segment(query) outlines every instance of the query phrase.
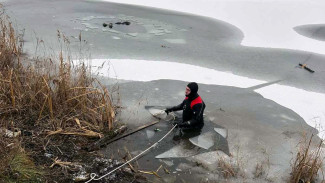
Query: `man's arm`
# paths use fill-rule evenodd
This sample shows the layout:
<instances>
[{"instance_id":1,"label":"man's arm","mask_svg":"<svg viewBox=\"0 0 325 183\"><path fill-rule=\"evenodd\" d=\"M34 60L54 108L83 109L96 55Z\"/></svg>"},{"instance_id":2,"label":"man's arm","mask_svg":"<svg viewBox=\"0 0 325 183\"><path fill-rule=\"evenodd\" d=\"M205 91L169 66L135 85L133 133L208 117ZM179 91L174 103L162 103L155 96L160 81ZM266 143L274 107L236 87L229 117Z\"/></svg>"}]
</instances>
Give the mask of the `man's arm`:
<instances>
[{"instance_id":1,"label":"man's arm","mask_svg":"<svg viewBox=\"0 0 325 183\"><path fill-rule=\"evenodd\" d=\"M177 111L182 110L184 105L184 100L182 103L176 106L169 108L168 108L164 111L167 113L174 111Z\"/></svg>"},{"instance_id":2,"label":"man's arm","mask_svg":"<svg viewBox=\"0 0 325 183\"><path fill-rule=\"evenodd\" d=\"M193 118L191 120L183 122L180 126L181 127L189 127L199 125L197 124L202 123L201 119L203 115L203 112L204 108L203 103L198 103L193 106Z\"/></svg>"}]
</instances>

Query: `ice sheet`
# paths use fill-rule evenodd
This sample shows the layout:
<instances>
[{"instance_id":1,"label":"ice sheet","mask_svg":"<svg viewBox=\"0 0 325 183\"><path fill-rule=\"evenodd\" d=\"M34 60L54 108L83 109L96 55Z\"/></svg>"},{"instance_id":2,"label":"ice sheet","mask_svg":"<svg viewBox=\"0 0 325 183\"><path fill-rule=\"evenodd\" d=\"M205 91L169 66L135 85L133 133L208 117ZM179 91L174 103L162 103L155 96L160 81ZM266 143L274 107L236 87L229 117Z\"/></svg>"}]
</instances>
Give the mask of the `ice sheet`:
<instances>
[{"instance_id":1,"label":"ice sheet","mask_svg":"<svg viewBox=\"0 0 325 183\"><path fill-rule=\"evenodd\" d=\"M147 138L149 139L153 137L155 133L154 131L150 130L146 130Z\"/></svg>"},{"instance_id":2,"label":"ice sheet","mask_svg":"<svg viewBox=\"0 0 325 183\"><path fill-rule=\"evenodd\" d=\"M215 134L211 132L207 132L207 133L202 134L198 136L190 138L189 141L193 144L197 146L207 150L213 146L214 144L215 138Z\"/></svg>"},{"instance_id":3,"label":"ice sheet","mask_svg":"<svg viewBox=\"0 0 325 183\"><path fill-rule=\"evenodd\" d=\"M222 136L222 137L227 138L228 132L227 134L227 129L221 128L214 128L215 131Z\"/></svg>"},{"instance_id":4,"label":"ice sheet","mask_svg":"<svg viewBox=\"0 0 325 183\"><path fill-rule=\"evenodd\" d=\"M164 113L166 112L160 109L150 108L147 110L154 116L160 119L166 119L167 115L168 114Z\"/></svg>"},{"instance_id":5,"label":"ice sheet","mask_svg":"<svg viewBox=\"0 0 325 183\"><path fill-rule=\"evenodd\" d=\"M197 154L196 150L192 149L193 150L186 149L182 146L184 145L178 145L169 150L163 153L156 156L155 158L159 159L170 158L178 158L189 157Z\"/></svg>"}]
</instances>

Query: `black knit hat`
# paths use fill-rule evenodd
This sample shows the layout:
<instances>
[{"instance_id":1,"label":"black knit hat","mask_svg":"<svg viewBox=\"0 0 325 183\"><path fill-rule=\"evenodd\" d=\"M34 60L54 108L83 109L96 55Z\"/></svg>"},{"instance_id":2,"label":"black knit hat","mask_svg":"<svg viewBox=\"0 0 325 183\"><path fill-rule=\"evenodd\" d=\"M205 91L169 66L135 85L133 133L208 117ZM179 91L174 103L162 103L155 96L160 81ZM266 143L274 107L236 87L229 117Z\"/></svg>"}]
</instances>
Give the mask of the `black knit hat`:
<instances>
[{"instance_id":1,"label":"black knit hat","mask_svg":"<svg viewBox=\"0 0 325 183\"><path fill-rule=\"evenodd\" d=\"M189 87L191 91L190 95L194 95L197 94L198 90L198 84L195 82L191 82L186 86Z\"/></svg>"}]
</instances>

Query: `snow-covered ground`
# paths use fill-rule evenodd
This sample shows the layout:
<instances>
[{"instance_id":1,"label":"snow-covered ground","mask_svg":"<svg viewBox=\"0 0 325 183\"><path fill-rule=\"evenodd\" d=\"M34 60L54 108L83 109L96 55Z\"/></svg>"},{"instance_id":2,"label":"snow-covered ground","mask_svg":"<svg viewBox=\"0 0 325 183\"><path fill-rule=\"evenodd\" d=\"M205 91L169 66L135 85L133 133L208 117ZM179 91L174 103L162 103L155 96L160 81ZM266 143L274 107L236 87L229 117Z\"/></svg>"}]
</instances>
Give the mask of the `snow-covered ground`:
<instances>
[{"instance_id":1,"label":"snow-covered ground","mask_svg":"<svg viewBox=\"0 0 325 183\"><path fill-rule=\"evenodd\" d=\"M321 0L199 0L161 0L157 1L147 0L104 0L106 1L119 3L140 5L183 12L210 17L232 24L240 29L244 34L244 38L241 44L245 46L275 48L281 48L297 50L315 52L313 53L325 54L325 42L308 38L298 34L293 28L297 26L309 24L321 24L325 23L325 1Z\"/></svg>"},{"instance_id":2,"label":"snow-covered ground","mask_svg":"<svg viewBox=\"0 0 325 183\"><path fill-rule=\"evenodd\" d=\"M133 81L150 81L162 79L166 79L188 81L195 81L199 83L215 85L233 86L243 88L247 88L266 83L265 81L258 80L240 76L230 73L222 72L212 69L187 64L163 61L150 61L142 60L120 59L94 59L91 64L93 73L108 77ZM324 139L325 135L325 94L321 93L312 92L297 88L278 84L274 84L254 90L264 97L292 110L298 114L311 126L316 128L320 131L319 136ZM201 73L197 74L193 75L193 73Z\"/></svg>"},{"instance_id":3,"label":"snow-covered ground","mask_svg":"<svg viewBox=\"0 0 325 183\"><path fill-rule=\"evenodd\" d=\"M233 86L242 88L246 88L258 85L265 83L265 81L256 80L245 77L235 75L231 73L221 72L216 70L188 64L172 62L162 61L149 61L143 60L121 59L111 59L107 60L103 59L93 59L91 64L93 68L93 72L101 75L107 77L133 81L144 81L144 82L162 79L178 80L187 81L195 81L199 83L206 84L220 85L229 86Z\"/></svg>"}]
</instances>

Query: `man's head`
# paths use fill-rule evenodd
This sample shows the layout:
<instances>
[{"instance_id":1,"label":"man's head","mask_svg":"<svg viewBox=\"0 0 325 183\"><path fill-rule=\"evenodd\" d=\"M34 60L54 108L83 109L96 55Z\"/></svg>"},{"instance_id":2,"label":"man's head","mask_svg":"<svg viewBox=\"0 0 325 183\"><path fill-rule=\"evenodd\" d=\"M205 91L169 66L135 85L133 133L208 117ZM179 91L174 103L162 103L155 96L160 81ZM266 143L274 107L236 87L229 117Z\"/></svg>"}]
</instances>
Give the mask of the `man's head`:
<instances>
[{"instance_id":1,"label":"man's head","mask_svg":"<svg viewBox=\"0 0 325 183\"><path fill-rule=\"evenodd\" d=\"M197 94L198 90L198 84L194 82L192 82L188 84L185 91L185 94L187 97L194 96Z\"/></svg>"}]
</instances>

